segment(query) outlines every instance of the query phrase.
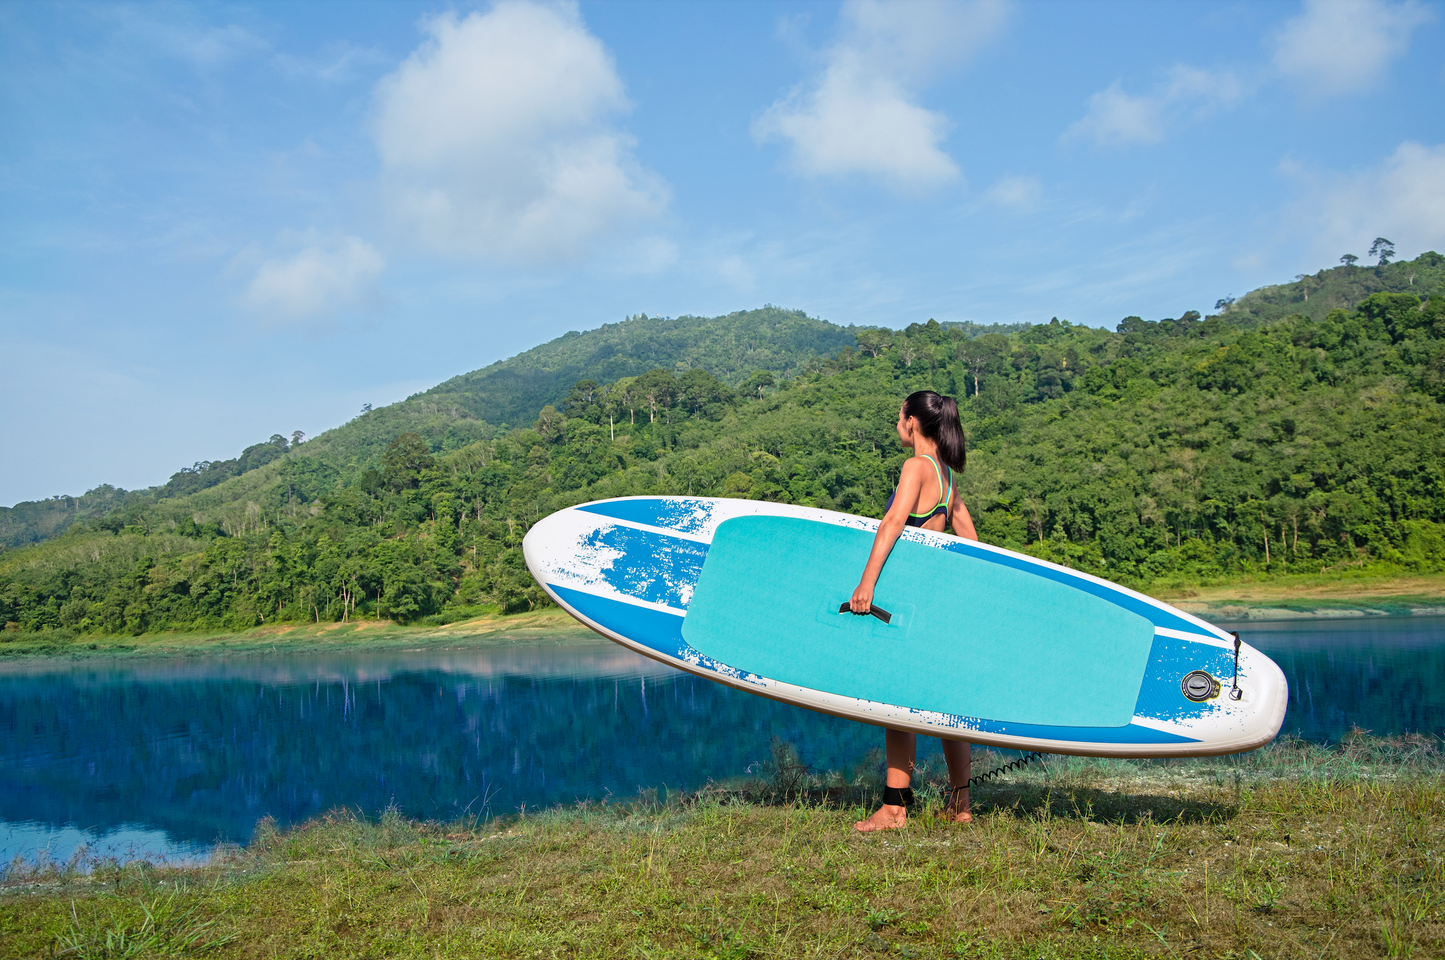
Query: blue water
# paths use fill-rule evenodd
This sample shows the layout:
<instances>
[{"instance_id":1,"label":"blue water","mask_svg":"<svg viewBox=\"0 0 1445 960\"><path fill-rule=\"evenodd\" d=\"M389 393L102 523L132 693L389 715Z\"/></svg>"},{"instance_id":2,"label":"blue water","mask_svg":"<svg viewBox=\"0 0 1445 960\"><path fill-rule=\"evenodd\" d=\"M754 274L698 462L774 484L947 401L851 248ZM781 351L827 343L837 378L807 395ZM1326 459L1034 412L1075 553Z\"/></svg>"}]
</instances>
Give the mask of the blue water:
<instances>
[{"instance_id":1,"label":"blue water","mask_svg":"<svg viewBox=\"0 0 1445 960\"><path fill-rule=\"evenodd\" d=\"M128 664L52 663L6 667L0 674L0 864L16 856L68 858L84 843L92 855L185 857L201 855L216 841L246 842L263 816L284 827L341 805L373 815L392 804L411 817L447 819L594 798L635 796L640 790L680 791L739 776L767 758L773 737L792 742L813 770L854 771L882 741L878 729L790 707L670 670L603 641L592 643L521 643L439 651L316 653L153 661ZM1316 740L1335 740L1357 725L1380 735L1417 731L1445 736L1445 617L1239 624L1241 635L1280 663L1290 681L1291 699L1283 730Z\"/></svg>"},{"instance_id":2,"label":"blue water","mask_svg":"<svg viewBox=\"0 0 1445 960\"><path fill-rule=\"evenodd\" d=\"M1245 641L1271 657L1283 669L1290 686L1289 705L1281 731L1317 741L1337 741L1355 725L1382 737L1413 732L1445 737L1445 617L1369 617L1329 621L1303 620L1222 625L1237 630Z\"/></svg>"}]
</instances>

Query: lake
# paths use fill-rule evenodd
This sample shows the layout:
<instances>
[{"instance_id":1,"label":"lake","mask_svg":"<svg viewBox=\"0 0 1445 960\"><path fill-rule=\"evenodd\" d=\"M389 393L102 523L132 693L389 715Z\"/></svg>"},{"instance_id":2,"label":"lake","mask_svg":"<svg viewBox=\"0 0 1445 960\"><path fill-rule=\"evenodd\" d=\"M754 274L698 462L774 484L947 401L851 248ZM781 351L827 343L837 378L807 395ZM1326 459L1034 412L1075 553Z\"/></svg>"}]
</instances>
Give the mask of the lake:
<instances>
[{"instance_id":1,"label":"lake","mask_svg":"<svg viewBox=\"0 0 1445 960\"><path fill-rule=\"evenodd\" d=\"M372 816L391 805L409 817L447 819L657 790L661 795L741 776L768 757L773 738L791 741L812 770L853 772L882 744L879 729L800 710L674 671L606 642L537 642L442 650L319 652L118 662L39 662L0 669L0 863L17 856L67 859L82 844L105 856L199 857L216 841L246 842L263 816L285 827L342 805ZM1445 617L1404 617L1247 623L1233 627L1282 666L1290 682L1290 704L1283 730L1315 740L1336 740L1356 724L1380 736L1415 731L1445 736ZM925 740L919 753L937 752L937 741Z\"/></svg>"}]
</instances>

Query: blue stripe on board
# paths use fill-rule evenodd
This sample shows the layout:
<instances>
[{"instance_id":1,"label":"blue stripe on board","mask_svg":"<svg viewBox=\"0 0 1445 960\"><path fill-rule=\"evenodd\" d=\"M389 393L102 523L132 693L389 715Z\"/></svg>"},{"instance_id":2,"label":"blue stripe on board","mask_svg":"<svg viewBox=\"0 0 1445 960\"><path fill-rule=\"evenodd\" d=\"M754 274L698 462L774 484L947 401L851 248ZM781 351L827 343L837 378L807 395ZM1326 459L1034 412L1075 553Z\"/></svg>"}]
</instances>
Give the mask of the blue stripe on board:
<instances>
[{"instance_id":1,"label":"blue stripe on board","mask_svg":"<svg viewBox=\"0 0 1445 960\"><path fill-rule=\"evenodd\" d=\"M1119 727L1101 728L1034 725L988 721L970 721L967 728L990 733L1040 740L1049 740L1083 744L1179 744L1200 742L1198 740L1134 724Z\"/></svg>"},{"instance_id":2,"label":"blue stripe on board","mask_svg":"<svg viewBox=\"0 0 1445 960\"><path fill-rule=\"evenodd\" d=\"M687 644L681 633L683 617L574 590L549 583L548 588L567 606L613 633L646 646L661 654L679 659L699 661L706 668L712 663ZM1036 739L1081 743L1153 744L1194 743L1198 740L1132 724L1113 728L1073 727L1010 723L955 717L959 729Z\"/></svg>"},{"instance_id":3,"label":"blue stripe on board","mask_svg":"<svg viewBox=\"0 0 1445 960\"><path fill-rule=\"evenodd\" d=\"M1155 626L1189 632L1216 639L1220 638L1191 622L1146 602L1092 581L1008 555L1002 555L974 548L963 541L943 544L943 549L971 556L1057 582L1097 597L1138 615L1152 622Z\"/></svg>"},{"instance_id":4,"label":"blue stripe on board","mask_svg":"<svg viewBox=\"0 0 1445 960\"><path fill-rule=\"evenodd\" d=\"M646 646L664 655L681 659L690 651L680 632L684 617L586 593L549 583L548 587L562 602L590 620L619 635Z\"/></svg>"},{"instance_id":5,"label":"blue stripe on board","mask_svg":"<svg viewBox=\"0 0 1445 960\"><path fill-rule=\"evenodd\" d=\"M617 519L689 533L699 533L711 517L713 510L712 505L702 501L678 498L642 498L596 502L579 505L575 509Z\"/></svg>"},{"instance_id":6,"label":"blue stripe on board","mask_svg":"<svg viewBox=\"0 0 1445 960\"><path fill-rule=\"evenodd\" d=\"M688 606L708 551L708 544L615 524L607 524L589 533L581 543L585 548L605 555L611 553L620 554L601 570L601 579L624 596L682 609Z\"/></svg>"}]
</instances>

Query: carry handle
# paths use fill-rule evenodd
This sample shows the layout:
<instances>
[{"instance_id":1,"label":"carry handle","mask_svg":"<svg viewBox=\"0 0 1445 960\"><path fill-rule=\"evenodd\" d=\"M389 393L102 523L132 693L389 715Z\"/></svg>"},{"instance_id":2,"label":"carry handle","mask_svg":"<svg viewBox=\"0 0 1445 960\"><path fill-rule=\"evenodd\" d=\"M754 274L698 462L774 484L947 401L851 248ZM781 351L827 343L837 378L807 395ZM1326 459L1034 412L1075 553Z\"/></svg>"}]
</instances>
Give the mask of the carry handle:
<instances>
[{"instance_id":1,"label":"carry handle","mask_svg":"<svg viewBox=\"0 0 1445 960\"><path fill-rule=\"evenodd\" d=\"M891 623L891 614L887 611L875 605L871 605L868 613L882 621L885 625ZM839 609L839 613L851 612L851 602L844 602Z\"/></svg>"}]
</instances>

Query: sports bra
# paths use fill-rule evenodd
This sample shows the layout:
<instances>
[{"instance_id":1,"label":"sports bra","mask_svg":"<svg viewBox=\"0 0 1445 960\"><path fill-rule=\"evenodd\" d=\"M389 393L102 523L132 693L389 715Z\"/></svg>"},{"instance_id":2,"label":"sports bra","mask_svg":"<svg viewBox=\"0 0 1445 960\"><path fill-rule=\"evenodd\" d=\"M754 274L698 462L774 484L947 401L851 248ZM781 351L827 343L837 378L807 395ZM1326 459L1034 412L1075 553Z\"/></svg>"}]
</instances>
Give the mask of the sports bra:
<instances>
[{"instance_id":1,"label":"sports bra","mask_svg":"<svg viewBox=\"0 0 1445 960\"><path fill-rule=\"evenodd\" d=\"M930 511L922 514L910 513L905 522L907 526L920 527L934 517L948 512L952 494L953 472L949 467L949 478L946 490L943 483L941 471L938 463L932 456L922 455L933 464L942 494L940 502ZM894 492L889 495L885 508L885 513L892 507L897 492L896 487Z\"/></svg>"}]
</instances>

